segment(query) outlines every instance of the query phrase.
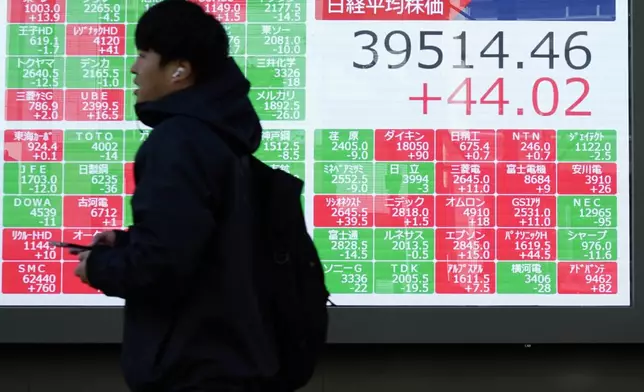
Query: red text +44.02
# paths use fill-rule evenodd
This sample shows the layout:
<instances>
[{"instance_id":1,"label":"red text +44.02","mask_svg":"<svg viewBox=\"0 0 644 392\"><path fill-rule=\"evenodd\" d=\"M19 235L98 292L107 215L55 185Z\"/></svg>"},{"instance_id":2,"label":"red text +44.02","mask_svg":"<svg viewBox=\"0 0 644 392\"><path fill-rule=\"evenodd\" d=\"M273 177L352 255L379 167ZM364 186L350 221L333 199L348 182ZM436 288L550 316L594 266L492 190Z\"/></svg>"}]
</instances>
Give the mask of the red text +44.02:
<instances>
[{"instance_id":1,"label":"red text +44.02","mask_svg":"<svg viewBox=\"0 0 644 392\"><path fill-rule=\"evenodd\" d=\"M547 77L540 77L533 83L531 92L532 110L539 116L551 116L561 113L562 108L564 116L591 116L591 111L582 108L582 104L589 94L590 84L586 79L578 77L567 78L564 86L560 86L554 79ZM427 83L423 83L423 90L421 96L410 96L408 100L421 102L423 114L427 115L430 111L429 106L431 102L444 100L449 104L459 104L464 106L466 116L472 114L473 105L479 104L484 105L496 105L498 115L505 115L508 111L506 107L511 102L505 97L504 78L498 78L492 84L481 96L478 100L473 98L472 89L472 78L468 77L463 80L450 94L446 99L440 96L431 96ZM578 85L575 91L576 96L565 107L560 104L560 90L567 88L572 88L573 85ZM516 115L524 115L524 108L516 108ZM540 92L546 93L540 96ZM552 95L549 99L548 94Z\"/></svg>"}]
</instances>

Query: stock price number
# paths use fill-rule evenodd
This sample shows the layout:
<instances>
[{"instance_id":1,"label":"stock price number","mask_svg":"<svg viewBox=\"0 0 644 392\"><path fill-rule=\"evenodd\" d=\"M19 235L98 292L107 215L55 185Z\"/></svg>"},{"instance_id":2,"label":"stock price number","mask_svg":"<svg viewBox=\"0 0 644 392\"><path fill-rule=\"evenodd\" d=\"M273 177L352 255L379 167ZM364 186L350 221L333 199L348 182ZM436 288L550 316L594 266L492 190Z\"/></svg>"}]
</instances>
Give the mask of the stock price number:
<instances>
[{"instance_id":1,"label":"stock price number","mask_svg":"<svg viewBox=\"0 0 644 392\"><path fill-rule=\"evenodd\" d=\"M418 36L418 44L412 43L412 39L407 32L400 30L395 30L386 34L383 41L383 45L386 52L401 59L396 63L387 63L387 69L399 69L408 64L415 46L419 52L428 52L434 54L426 56L431 59L427 62L417 61L417 67L423 69L436 69L444 63L444 54L441 48L430 43L433 38L442 38L444 31L419 31ZM588 36L587 31L578 31L569 35L566 40L563 56L568 67L574 70L585 70L591 63L593 57L589 48L583 45L572 42L581 36ZM368 38L367 44L361 45L361 49L370 53L371 61L364 63L353 61L353 67L359 69L370 69L376 66L381 60L381 53L376 47L380 41L376 32L369 30L361 30L354 33L356 39ZM504 51L504 31L499 31L492 38L478 53L481 58L496 58L499 70L505 67L505 60L511 56ZM548 69L555 69L555 60L562 56L555 52L555 32L548 32L536 45L530 52L530 57L548 59ZM451 67L457 69L473 69L473 65L468 63L467 31L462 31L459 35L452 37L460 46L460 61ZM582 60L573 61L573 54L582 54ZM523 69L523 62L517 62L517 68Z\"/></svg>"}]
</instances>

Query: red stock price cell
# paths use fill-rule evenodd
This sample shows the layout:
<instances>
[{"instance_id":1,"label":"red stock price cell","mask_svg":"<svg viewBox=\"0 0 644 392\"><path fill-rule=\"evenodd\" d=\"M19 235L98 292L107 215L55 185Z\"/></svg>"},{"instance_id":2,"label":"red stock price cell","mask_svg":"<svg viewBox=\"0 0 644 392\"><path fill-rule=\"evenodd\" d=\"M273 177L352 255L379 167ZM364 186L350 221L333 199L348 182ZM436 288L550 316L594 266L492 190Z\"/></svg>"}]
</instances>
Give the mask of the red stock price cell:
<instances>
[{"instance_id":1,"label":"red stock price cell","mask_svg":"<svg viewBox=\"0 0 644 392\"><path fill-rule=\"evenodd\" d=\"M63 130L6 130L4 133L4 162L31 162L54 161L61 161L63 156Z\"/></svg>"},{"instance_id":2,"label":"red stock price cell","mask_svg":"<svg viewBox=\"0 0 644 392\"><path fill-rule=\"evenodd\" d=\"M61 23L65 21L66 4L66 0L8 0L8 23L21 23L25 24L40 23Z\"/></svg>"},{"instance_id":3,"label":"red stock price cell","mask_svg":"<svg viewBox=\"0 0 644 392\"><path fill-rule=\"evenodd\" d=\"M50 245L50 241L61 241L61 229L3 229L2 260L26 260L51 261L60 260L62 256L61 249L54 246Z\"/></svg>"},{"instance_id":4,"label":"red stock price cell","mask_svg":"<svg viewBox=\"0 0 644 392\"><path fill-rule=\"evenodd\" d=\"M198 4L207 12L215 16L223 23L246 22L247 6L247 1L253 1L251 0L189 0ZM276 4L278 12L282 8ZM274 10L271 7L267 7L267 10ZM287 12L288 8L284 11Z\"/></svg>"},{"instance_id":5,"label":"red stock price cell","mask_svg":"<svg viewBox=\"0 0 644 392\"><path fill-rule=\"evenodd\" d=\"M135 187L134 178L134 164L131 162L127 162L124 166L124 178L125 190L125 194L132 195L134 192Z\"/></svg>"},{"instance_id":6,"label":"red stock price cell","mask_svg":"<svg viewBox=\"0 0 644 392\"><path fill-rule=\"evenodd\" d=\"M378 161L430 161L434 160L434 131L425 129L375 129L375 159Z\"/></svg>"},{"instance_id":7,"label":"red stock price cell","mask_svg":"<svg viewBox=\"0 0 644 392\"><path fill-rule=\"evenodd\" d=\"M557 274L558 280L558 294L616 294L618 291L617 278L617 263L613 262L559 262Z\"/></svg>"},{"instance_id":8,"label":"red stock price cell","mask_svg":"<svg viewBox=\"0 0 644 392\"><path fill-rule=\"evenodd\" d=\"M498 163L497 168L497 193L502 194L554 194L556 189L556 182L557 168L555 163Z\"/></svg>"},{"instance_id":9,"label":"red stock price cell","mask_svg":"<svg viewBox=\"0 0 644 392\"><path fill-rule=\"evenodd\" d=\"M491 294L495 292L496 279L494 262L436 262L435 292L439 294Z\"/></svg>"},{"instance_id":10,"label":"red stock price cell","mask_svg":"<svg viewBox=\"0 0 644 392\"><path fill-rule=\"evenodd\" d=\"M556 260L557 239L557 234L555 229L498 229L497 234L497 259L507 261L541 261Z\"/></svg>"},{"instance_id":11,"label":"red stock price cell","mask_svg":"<svg viewBox=\"0 0 644 392\"><path fill-rule=\"evenodd\" d=\"M556 210L556 196L497 196L497 226L502 227L525 228L552 228L556 226L556 219L557 215Z\"/></svg>"},{"instance_id":12,"label":"red stock price cell","mask_svg":"<svg viewBox=\"0 0 644 392\"><path fill-rule=\"evenodd\" d=\"M76 276L74 272L77 265L77 259L76 262L64 262L62 265L62 294L100 294L101 290L97 290L84 283Z\"/></svg>"},{"instance_id":13,"label":"red stock price cell","mask_svg":"<svg viewBox=\"0 0 644 392\"><path fill-rule=\"evenodd\" d=\"M316 195L314 198L314 225L317 227L372 227L374 222L373 205L373 196L362 195L358 196L349 195L345 196L327 195Z\"/></svg>"},{"instance_id":14,"label":"red stock price cell","mask_svg":"<svg viewBox=\"0 0 644 392\"><path fill-rule=\"evenodd\" d=\"M435 170L435 185L437 194L493 194L495 191L495 170L494 163L451 163L437 162Z\"/></svg>"},{"instance_id":15,"label":"red stock price cell","mask_svg":"<svg viewBox=\"0 0 644 392\"><path fill-rule=\"evenodd\" d=\"M497 160L514 162L523 161L556 161L556 130L498 130L496 136Z\"/></svg>"},{"instance_id":16,"label":"red stock price cell","mask_svg":"<svg viewBox=\"0 0 644 392\"><path fill-rule=\"evenodd\" d=\"M495 224L495 200L494 196L436 196L436 227L493 227Z\"/></svg>"},{"instance_id":17,"label":"red stock price cell","mask_svg":"<svg viewBox=\"0 0 644 392\"><path fill-rule=\"evenodd\" d=\"M69 24L66 28L66 54L69 56L121 56L125 55L125 24Z\"/></svg>"},{"instance_id":18,"label":"red stock price cell","mask_svg":"<svg viewBox=\"0 0 644 392\"><path fill-rule=\"evenodd\" d=\"M96 197L90 196L64 196L63 209L64 207L63 225L67 227L91 228L106 227L121 227L123 224L123 196L100 196Z\"/></svg>"},{"instance_id":19,"label":"red stock price cell","mask_svg":"<svg viewBox=\"0 0 644 392\"><path fill-rule=\"evenodd\" d=\"M58 294L61 290L61 262L2 262L2 292L5 294Z\"/></svg>"},{"instance_id":20,"label":"red stock price cell","mask_svg":"<svg viewBox=\"0 0 644 392\"><path fill-rule=\"evenodd\" d=\"M438 161L494 161L495 157L495 130L476 129L464 130L454 130L440 129L436 131L436 156Z\"/></svg>"},{"instance_id":21,"label":"red stock price cell","mask_svg":"<svg viewBox=\"0 0 644 392\"><path fill-rule=\"evenodd\" d=\"M62 89L38 89L34 90L20 89L6 89L5 117L7 121L58 121L62 120L63 106L65 99L64 94Z\"/></svg>"},{"instance_id":22,"label":"red stock price cell","mask_svg":"<svg viewBox=\"0 0 644 392\"><path fill-rule=\"evenodd\" d=\"M617 168L615 163L559 163L558 168L558 194L594 194L598 195L605 194L616 194L617 190L616 174Z\"/></svg>"},{"instance_id":23,"label":"red stock price cell","mask_svg":"<svg viewBox=\"0 0 644 392\"><path fill-rule=\"evenodd\" d=\"M71 89L66 91L66 107L65 116L67 121L122 121L124 116L124 90L113 89L101 90L95 90Z\"/></svg>"},{"instance_id":24,"label":"red stock price cell","mask_svg":"<svg viewBox=\"0 0 644 392\"><path fill-rule=\"evenodd\" d=\"M62 242L74 243L84 245L88 245L92 243L94 236L101 232L106 231L120 229L122 227L99 227L95 228L66 228L62 230ZM70 253L69 248L62 251L62 257L64 261L76 261L79 259Z\"/></svg>"},{"instance_id":25,"label":"red stock price cell","mask_svg":"<svg viewBox=\"0 0 644 392\"><path fill-rule=\"evenodd\" d=\"M434 225L434 196L393 196L379 195L375 197L375 227L429 227Z\"/></svg>"},{"instance_id":26,"label":"red stock price cell","mask_svg":"<svg viewBox=\"0 0 644 392\"><path fill-rule=\"evenodd\" d=\"M495 230L484 228L470 228L440 229L436 229L435 240L436 238L436 260L471 261L486 261L495 259Z\"/></svg>"}]
</instances>

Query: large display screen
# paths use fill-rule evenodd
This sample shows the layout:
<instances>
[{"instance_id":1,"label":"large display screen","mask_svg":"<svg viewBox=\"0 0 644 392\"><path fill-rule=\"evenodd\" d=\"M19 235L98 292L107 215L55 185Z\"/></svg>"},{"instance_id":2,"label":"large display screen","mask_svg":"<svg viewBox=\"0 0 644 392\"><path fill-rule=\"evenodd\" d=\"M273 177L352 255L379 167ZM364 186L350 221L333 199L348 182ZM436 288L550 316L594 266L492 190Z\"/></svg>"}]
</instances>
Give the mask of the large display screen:
<instances>
[{"instance_id":1,"label":"large display screen","mask_svg":"<svg viewBox=\"0 0 644 392\"><path fill-rule=\"evenodd\" d=\"M622 306L631 305L628 1L620 0L194 0L225 22L230 34L231 53L252 83L250 97L265 127L259 158L304 180L303 208L323 262L328 286L337 305L384 306ZM137 18L158 0L6 0L1 7L0 71L3 144L0 306L117 306L122 303L82 284L72 273L77 260L49 240L88 243L96 232L131 225L132 160L150 130L135 120L131 66L137 54L133 39Z\"/></svg>"}]
</instances>

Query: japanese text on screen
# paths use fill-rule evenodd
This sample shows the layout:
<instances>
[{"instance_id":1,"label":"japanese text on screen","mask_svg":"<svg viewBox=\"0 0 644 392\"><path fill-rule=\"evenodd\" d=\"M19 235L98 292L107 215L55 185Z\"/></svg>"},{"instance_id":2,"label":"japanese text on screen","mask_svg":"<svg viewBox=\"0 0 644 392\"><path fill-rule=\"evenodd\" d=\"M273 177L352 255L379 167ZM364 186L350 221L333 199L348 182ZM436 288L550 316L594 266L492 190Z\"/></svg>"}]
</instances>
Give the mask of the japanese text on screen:
<instances>
[{"instance_id":1,"label":"japanese text on screen","mask_svg":"<svg viewBox=\"0 0 644 392\"><path fill-rule=\"evenodd\" d=\"M306 181L301 203L323 260L328 286L337 305L518 306L617 306L630 305L628 5L627 0L422 0L194 0L225 23L230 35L231 54L252 83L251 98L266 130L257 157ZM4 156L2 171L0 305L119 305L74 278L75 257L48 241L89 242L94 232L131 225L129 201L134 190L132 166L134 155L149 131L135 120L131 66L137 54L132 38L138 17L157 0L8 0L0 11L5 37L0 41Z\"/></svg>"}]
</instances>

